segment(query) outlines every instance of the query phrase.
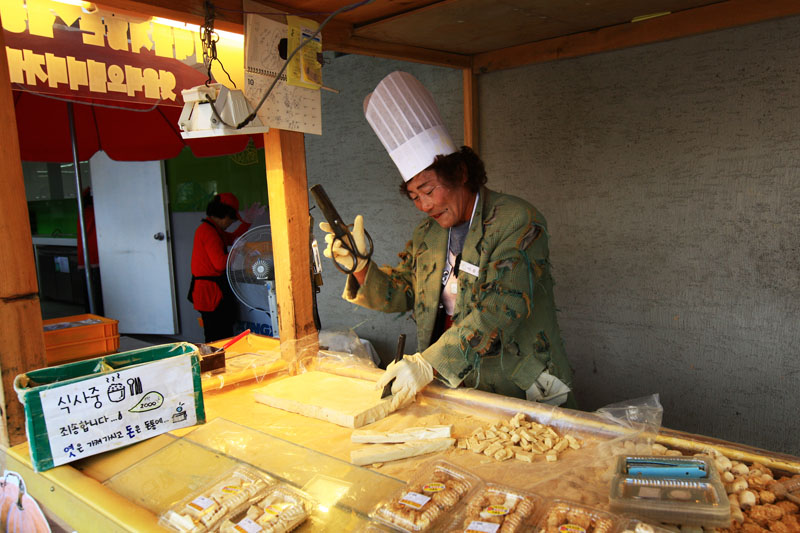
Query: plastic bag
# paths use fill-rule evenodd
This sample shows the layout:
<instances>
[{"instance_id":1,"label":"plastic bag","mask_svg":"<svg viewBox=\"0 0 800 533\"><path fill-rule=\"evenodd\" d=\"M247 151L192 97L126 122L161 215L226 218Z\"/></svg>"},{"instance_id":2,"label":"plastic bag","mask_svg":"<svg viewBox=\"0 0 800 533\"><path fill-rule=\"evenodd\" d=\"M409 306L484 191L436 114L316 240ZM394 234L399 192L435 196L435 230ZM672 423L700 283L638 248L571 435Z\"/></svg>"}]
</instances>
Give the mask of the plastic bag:
<instances>
[{"instance_id":1,"label":"plastic bag","mask_svg":"<svg viewBox=\"0 0 800 533\"><path fill-rule=\"evenodd\" d=\"M376 367L380 362L380 358L371 343L360 338L353 329L348 330L331 331L325 330L319 332L319 339L320 357L337 358L342 364L349 365L363 365L371 367Z\"/></svg>"},{"instance_id":2,"label":"plastic bag","mask_svg":"<svg viewBox=\"0 0 800 533\"><path fill-rule=\"evenodd\" d=\"M640 431L645 435L655 436L658 432L662 422L663 408L660 403L658 394L606 405L595 412L597 415L623 427L629 428L635 431Z\"/></svg>"},{"instance_id":3,"label":"plastic bag","mask_svg":"<svg viewBox=\"0 0 800 533\"><path fill-rule=\"evenodd\" d=\"M341 368L353 367L370 368L378 368L374 361L378 358L377 354L360 339L352 329L348 331L325 331L296 340L282 341L280 345L281 357L288 363L290 376L318 369L323 366L331 366ZM334 347L343 350L338 352Z\"/></svg>"}]
</instances>

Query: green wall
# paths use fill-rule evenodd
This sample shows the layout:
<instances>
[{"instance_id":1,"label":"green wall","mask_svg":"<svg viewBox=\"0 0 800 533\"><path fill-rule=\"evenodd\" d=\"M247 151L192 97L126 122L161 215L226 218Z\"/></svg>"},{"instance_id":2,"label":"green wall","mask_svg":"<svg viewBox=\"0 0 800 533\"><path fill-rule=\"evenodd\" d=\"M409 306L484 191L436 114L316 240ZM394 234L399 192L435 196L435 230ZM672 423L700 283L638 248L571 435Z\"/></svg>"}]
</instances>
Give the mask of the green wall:
<instances>
[{"instance_id":1,"label":"green wall","mask_svg":"<svg viewBox=\"0 0 800 533\"><path fill-rule=\"evenodd\" d=\"M77 215L77 200L72 198L65 199L33 201L28 201L28 208L31 221L32 235L59 237L76 237L78 220Z\"/></svg>"},{"instance_id":2,"label":"green wall","mask_svg":"<svg viewBox=\"0 0 800 533\"><path fill-rule=\"evenodd\" d=\"M204 212L208 203L216 193L231 192L237 196L240 202L240 209L244 209L255 201L267 205L267 193L264 148L257 149L251 144L244 151L234 155L202 158L195 157L188 147L184 149L178 157L165 161L165 171L169 194L170 207L173 212Z\"/></svg>"}]
</instances>

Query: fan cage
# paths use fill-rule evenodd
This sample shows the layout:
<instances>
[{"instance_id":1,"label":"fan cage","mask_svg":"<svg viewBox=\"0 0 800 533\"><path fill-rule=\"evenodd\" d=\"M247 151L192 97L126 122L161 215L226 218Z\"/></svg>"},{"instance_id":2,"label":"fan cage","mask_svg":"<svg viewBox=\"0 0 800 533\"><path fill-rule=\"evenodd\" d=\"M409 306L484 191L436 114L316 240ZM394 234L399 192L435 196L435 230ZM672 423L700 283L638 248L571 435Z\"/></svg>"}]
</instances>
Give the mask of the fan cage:
<instances>
[{"instance_id":1,"label":"fan cage","mask_svg":"<svg viewBox=\"0 0 800 533\"><path fill-rule=\"evenodd\" d=\"M250 229L239 237L233 244L228 255L226 271L230 286L237 299L248 307L271 314L270 303L270 292L274 296L274 262L270 226L265 224Z\"/></svg>"}]
</instances>

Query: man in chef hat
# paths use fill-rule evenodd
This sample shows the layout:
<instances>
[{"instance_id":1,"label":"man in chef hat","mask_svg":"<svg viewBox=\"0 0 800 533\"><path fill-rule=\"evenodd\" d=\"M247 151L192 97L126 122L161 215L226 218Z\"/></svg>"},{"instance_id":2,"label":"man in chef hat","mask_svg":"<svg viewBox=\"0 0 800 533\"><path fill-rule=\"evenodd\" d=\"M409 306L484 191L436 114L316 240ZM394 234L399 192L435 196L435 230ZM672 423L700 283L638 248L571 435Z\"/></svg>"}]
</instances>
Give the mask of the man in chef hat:
<instances>
[{"instance_id":1,"label":"man in chef hat","mask_svg":"<svg viewBox=\"0 0 800 533\"><path fill-rule=\"evenodd\" d=\"M412 75L398 71L387 75L364 101L365 116L399 170L403 180L402 191L427 218L416 227L397 267L379 267L367 257L363 216L356 216L352 232L358 254L332 235L329 224L322 223L328 245L324 253L353 273L348 275L343 297L353 303L382 312L413 312L416 320L419 352L390 364L377 386L382 388L392 380L393 410L412 402L418 392L436 377L450 387L464 386L555 405L576 406L571 389L572 371L567 361L556 317L545 219L531 204L519 198L487 189L483 162L469 146L457 149L444 126L430 92Z\"/></svg>"}]
</instances>

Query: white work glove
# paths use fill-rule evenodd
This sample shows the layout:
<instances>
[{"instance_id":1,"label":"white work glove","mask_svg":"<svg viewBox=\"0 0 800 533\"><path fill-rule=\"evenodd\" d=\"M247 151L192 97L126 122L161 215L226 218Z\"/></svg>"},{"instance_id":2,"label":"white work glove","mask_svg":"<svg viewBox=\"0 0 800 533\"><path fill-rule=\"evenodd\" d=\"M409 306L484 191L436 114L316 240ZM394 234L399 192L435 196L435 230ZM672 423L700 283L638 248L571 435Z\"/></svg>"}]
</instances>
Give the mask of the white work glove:
<instances>
[{"instance_id":1,"label":"white work glove","mask_svg":"<svg viewBox=\"0 0 800 533\"><path fill-rule=\"evenodd\" d=\"M417 352L413 355L404 355L402 360L389 364L384 374L376 384L376 388L383 389L390 380L395 379L391 388L393 396L391 406L392 411L411 403L414 399L417 392L423 388L433 380L433 367Z\"/></svg>"},{"instance_id":2,"label":"white work glove","mask_svg":"<svg viewBox=\"0 0 800 533\"><path fill-rule=\"evenodd\" d=\"M537 379L526 392L526 399L529 401L535 401L556 406L563 404L566 400L571 389L562 381L547 371L543 371Z\"/></svg>"},{"instance_id":3,"label":"white work glove","mask_svg":"<svg viewBox=\"0 0 800 533\"><path fill-rule=\"evenodd\" d=\"M342 240L338 239L334 239L334 234L329 223L322 221L319 225L322 230L326 232L325 239L327 246L323 253L327 257L332 259L338 263L347 270L352 270L355 272L359 272L368 266L368 259L358 258L355 269L353 270L354 257L347 249L342 246ZM363 255L367 249L363 219L362 215L357 215L355 219L351 232L358 252Z\"/></svg>"},{"instance_id":4,"label":"white work glove","mask_svg":"<svg viewBox=\"0 0 800 533\"><path fill-rule=\"evenodd\" d=\"M239 216L240 220L245 223L251 224L259 217L265 213L265 207L258 202L254 202Z\"/></svg>"}]
</instances>

